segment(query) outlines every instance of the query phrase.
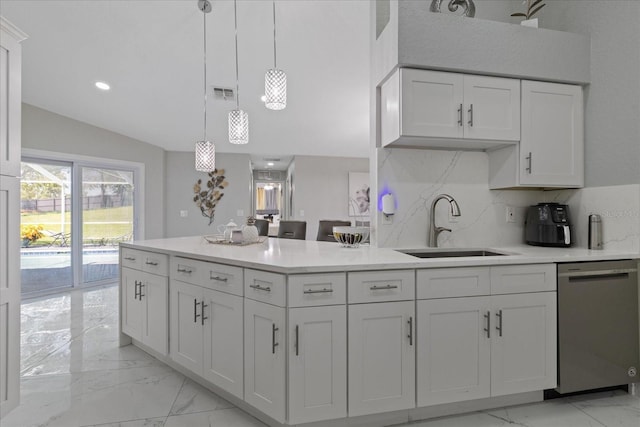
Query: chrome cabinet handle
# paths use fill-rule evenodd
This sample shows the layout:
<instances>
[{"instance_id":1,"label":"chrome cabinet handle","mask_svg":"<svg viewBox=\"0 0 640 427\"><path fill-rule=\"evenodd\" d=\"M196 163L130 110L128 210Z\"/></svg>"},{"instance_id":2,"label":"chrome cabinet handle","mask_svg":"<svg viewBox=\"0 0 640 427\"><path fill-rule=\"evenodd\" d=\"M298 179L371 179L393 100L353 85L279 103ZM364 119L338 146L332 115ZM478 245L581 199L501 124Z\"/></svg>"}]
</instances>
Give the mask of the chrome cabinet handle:
<instances>
[{"instance_id":1,"label":"chrome cabinet handle","mask_svg":"<svg viewBox=\"0 0 640 427\"><path fill-rule=\"evenodd\" d=\"M267 292L271 292L271 288L269 287L263 287L259 285L250 285L249 287L253 289Z\"/></svg>"},{"instance_id":2,"label":"chrome cabinet handle","mask_svg":"<svg viewBox=\"0 0 640 427\"><path fill-rule=\"evenodd\" d=\"M409 341L409 345L412 346L413 346L413 320L411 316L410 316L408 321L409 329L409 336L408 334Z\"/></svg>"},{"instance_id":3,"label":"chrome cabinet handle","mask_svg":"<svg viewBox=\"0 0 640 427\"><path fill-rule=\"evenodd\" d=\"M124 259L127 260L131 261L135 261L136 259L135 257L125 256Z\"/></svg>"},{"instance_id":4,"label":"chrome cabinet handle","mask_svg":"<svg viewBox=\"0 0 640 427\"><path fill-rule=\"evenodd\" d=\"M528 161L528 166L525 170L530 174L532 173L532 152L529 152L525 159Z\"/></svg>"},{"instance_id":5,"label":"chrome cabinet handle","mask_svg":"<svg viewBox=\"0 0 640 427\"><path fill-rule=\"evenodd\" d=\"M197 299L194 298L194 323L197 323L197 321L200 316L201 315L197 313L197 309L199 304L198 305Z\"/></svg>"},{"instance_id":6,"label":"chrome cabinet handle","mask_svg":"<svg viewBox=\"0 0 640 427\"><path fill-rule=\"evenodd\" d=\"M177 272L182 273L191 274L192 272L192 270L187 268L185 268L178 266L177 271Z\"/></svg>"},{"instance_id":7,"label":"chrome cabinet handle","mask_svg":"<svg viewBox=\"0 0 640 427\"><path fill-rule=\"evenodd\" d=\"M275 324L272 324L272 354L275 354L275 348L280 344L276 342L276 331L280 330L277 328Z\"/></svg>"},{"instance_id":8,"label":"chrome cabinet handle","mask_svg":"<svg viewBox=\"0 0 640 427\"><path fill-rule=\"evenodd\" d=\"M487 338L490 338L490 311L486 311L488 312L484 315L484 317L486 320L486 328L482 329L487 333Z\"/></svg>"},{"instance_id":9,"label":"chrome cabinet handle","mask_svg":"<svg viewBox=\"0 0 640 427\"><path fill-rule=\"evenodd\" d=\"M299 354L299 325L296 325L295 328L295 355L298 356Z\"/></svg>"},{"instance_id":10,"label":"chrome cabinet handle","mask_svg":"<svg viewBox=\"0 0 640 427\"><path fill-rule=\"evenodd\" d=\"M227 277L213 276L212 275L213 272L210 272L210 280L214 280L222 282L228 282L228 278Z\"/></svg>"},{"instance_id":11,"label":"chrome cabinet handle","mask_svg":"<svg viewBox=\"0 0 640 427\"><path fill-rule=\"evenodd\" d=\"M470 106L468 112L469 115L469 119L468 123L470 127L473 127L473 104L470 104Z\"/></svg>"},{"instance_id":12,"label":"chrome cabinet handle","mask_svg":"<svg viewBox=\"0 0 640 427\"><path fill-rule=\"evenodd\" d=\"M332 293L333 291L333 289L324 288L320 290L304 290L303 293L305 294L309 294L326 293Z\"/></svg>"},{"instance_id":13,"label":"chrome cabinet handle","mask_svg":"<svg viewBox=\"0 0 640 427\"><path fill-rule=\"evenodd\" d=\"M142 301L142 297L146 295L142 293L142 288L146 285L143 285L142 281L140 281L139 286L140 291L139 292L139 300Z\"/></svg>"},{"instance_id":14,"label":"chrome cabinet handle","mask_svg":"<svg viewBox=\"0 0 640 427\"><path fill-rule=\"evenodd\" d=\"M399 287L396 285L391 285L379 286L375 285L370 287L370 290L384 290L395 289Z\"/></svg>"},{"instance_id":15,"label":"chrome cabinet handle","mask_svg":"<svg viewBox=\"0 0 640 427\"><path fill-rule=\"evenodd\" d=\"M463 105L462 102L459 106L458 113L458 124L459 126L463 126Z\"/></svg>"},{"instance_id":16,"label":"chrome cabinet handle","mask_svg":"<svg viewBox=\"0 0 640 427\"><path fill-rule=\"evenodd\" d=\"M498 324L496 325L496 329L499 333L499 336L502 337L503 333L503 323L502 325L503 319L502 314L502 310L500 310L496 313L496 317L498 318Z\"/></svg>"},{"instance_id":17,"label":"chrome cabinet handle","mask_svg":"<svg viewBox=\"0 0 640 427\"><path fill-rule=\"evenodd\" d=\"M151 261L146 260L145 263L145 264L155 266L159 265L158 264L157 262Z\"/></svg>"},{"instance_id":18,"label":"chrome cabinet handle","mask_svg":"<svg viewBox=\"0 0 640 427\"><path fill-rule=\"evenodd\" d=\"M203 325L204 327L205 321L209 318L205 316L204 311L205 308L209 306L208 305L204 303L204 300L200 303L201 307L201 325Z\"/></svg>"},{"instance_id":19,"label":"chrome cabinet handle","mask_svg":"<svg viewBox=\"0 0 640 427\"><path fill-rule=\"evenodd\" d=\"M134 299L138 299L139 293L139 286L141 286L141 282L138 282L137 280L135 281L134 282Z\"/></svg>"}]
</instances>

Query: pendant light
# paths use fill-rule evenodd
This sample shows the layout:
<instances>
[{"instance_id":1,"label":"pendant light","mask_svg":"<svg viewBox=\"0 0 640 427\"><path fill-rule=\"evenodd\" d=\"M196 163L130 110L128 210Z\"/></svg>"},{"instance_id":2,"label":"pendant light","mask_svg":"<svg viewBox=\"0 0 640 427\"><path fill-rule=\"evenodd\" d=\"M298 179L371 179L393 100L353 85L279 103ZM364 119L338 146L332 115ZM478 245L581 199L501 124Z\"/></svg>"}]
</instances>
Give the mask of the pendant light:
<instances>
[{"instance_id":1,"label":"pendant light","mask_svg":"<svg viewBox=\"0 0 640 427\"><path fill-rule=\"evenodd\" d=\"M195 168L197 171L208 172L213 172L215 169L215 146L213 142L207 140L207 102L206 53L207 52L206 45L206 14L212 11L212 7L209 0L198 0L198 8L203 12L204 30L203 46L204 56L204 123L203 140L195 143Z\"/></svg>"},{"instance_id":2,"label":"pendant light","mask_svg":"<svg viewBox=\"0 0 640 427\"><path fill-rule=\"evenodd\" d=\"M274 0L273 5L274 53L274 68L266 71L265 78L265 104L266 108L274 110L281 110L286 108L286 73L283 71L277 68L276 55L276 30L275 7L275 0Z\"/></svg>"},{"instance_id":3,"label":"pendant light","mask_svg":"<svg viewBox=\"0 0 640 427\"><path fill-rule=\"evenodd\" d=\"M228 124L229 142L233 144L248 144L249 131L248 114L239 108L239 89L238 44L237 15L237 1L234 0L234 12L235 34L235 48L236 70L236 109L229 112L228 119Z\"/></svg>"}]
</instances>

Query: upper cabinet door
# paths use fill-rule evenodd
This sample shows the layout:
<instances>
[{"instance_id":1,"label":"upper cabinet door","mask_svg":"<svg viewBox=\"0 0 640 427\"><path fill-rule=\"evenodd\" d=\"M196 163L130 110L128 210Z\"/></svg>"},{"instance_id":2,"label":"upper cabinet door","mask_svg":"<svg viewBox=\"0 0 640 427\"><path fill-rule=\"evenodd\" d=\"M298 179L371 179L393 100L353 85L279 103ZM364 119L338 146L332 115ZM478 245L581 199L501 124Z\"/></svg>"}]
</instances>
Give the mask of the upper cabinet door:
<instances>
[{"instance_id":1,"label":"upper cabinet door","mask_svg":"<svg viewBox=\"0 0 640 427\"><path fill-rule=\"evenodd\" d=\"M0 61L0 175L20 176L21 140L21 50L20 41L25 38L15 27L9 27L8 23L3 19L1 28Z\"/></svg>"},{"instance_id":2,"label":"upper cabinet door","mask_svg":"<svg viewBox=\"0 0 640 427\"><path fill-rule=\"evenodd\" d=\"M525 185L581 187L584 182L583 92L581 86L529 81L522 81L522 132L519 159L520 164L519 171L520 183Z\"/></svg>"},{"instance_id":3,"label":"upper cabinet door","mask_svg":"<svg viewBox=\"0 0 640 427\"><path fill-rule=\"evenodd\" d=\"M401 89L400 100L400 134L406 136L421 136L451 138L463 138L463 74L410 69L401 69L400 85Z\"/></svg>"},{"instance_id":4,"label":"upper cabinet door","mask_svg":"<svg viewBox=\"0 0 640 427\"><path fill-rule=\"evenodd\" d=\"M520 140L520 81L515 79L468 75L464 75L464 137L471 139L496 140L507 140L516 141Z\"/></svg>"}]
</instances>

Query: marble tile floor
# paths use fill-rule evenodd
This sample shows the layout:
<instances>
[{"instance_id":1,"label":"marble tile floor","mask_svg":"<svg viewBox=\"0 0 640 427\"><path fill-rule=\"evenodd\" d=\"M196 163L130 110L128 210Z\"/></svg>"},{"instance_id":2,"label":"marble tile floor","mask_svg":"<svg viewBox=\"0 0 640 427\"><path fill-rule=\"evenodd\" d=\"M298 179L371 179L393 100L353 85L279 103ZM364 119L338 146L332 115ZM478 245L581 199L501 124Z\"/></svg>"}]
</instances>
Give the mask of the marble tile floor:
<instances>
[{"instance_id":1,"label":"marble tile floor","mask_svg":"<svg viewBox=\"0 0 640 427\"><path fill-rule=\"evenodd\" d=\"M22 303L22 324L21 405L0 421L0 427L54 426L71 427L97 426L110 427L192 427L208 426L219 427L252 427L264 424L133 346L118 347L118 294L116 285L88 290L77 290L37 300L28 300ZM540 403L479 412L401 425L407 427L491 427L506 426L541 427L640 427L640 398L618 391L553 400Z\"/></svg>"}]
</instances>

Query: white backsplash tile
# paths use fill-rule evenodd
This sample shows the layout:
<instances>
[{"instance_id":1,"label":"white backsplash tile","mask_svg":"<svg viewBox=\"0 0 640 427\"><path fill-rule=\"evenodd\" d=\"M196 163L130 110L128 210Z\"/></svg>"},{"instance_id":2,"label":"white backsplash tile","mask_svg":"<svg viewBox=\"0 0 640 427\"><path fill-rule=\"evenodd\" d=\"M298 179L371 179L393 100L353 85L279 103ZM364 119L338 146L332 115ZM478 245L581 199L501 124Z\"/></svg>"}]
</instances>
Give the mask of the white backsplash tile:
<instances>
[{"instance_id":1,"label":"white backsplash tile","mask_svg":"<svg viewBox=\"0 0 640 427\"><path fill-rule=\"evenodd\" d=\"M406 149L379 149L377 154L378 162L378 191L390 190L396 198L397 208L391 225L382 225L382 216L377 214L375 228L377 247L407 247L426 246L431 202L438 194L445 193L450 195L460 204L461 216L450 221L449 206L445 200L439 202L436 211L436 225L452 229L439 235L438 242L439 247L478 247L507 246L524 243L524 215L527 207L543 201L565 203L570 206L575 247L587 248L587 223L589 214L596 213L602 215L604 243L605 249L640 251L640 185L627 185L603 187L593 187L575 190L488 190L488 158L485 152L472 152ZM506 206L511 206L515 213L515 223L506 222Z\"/></svg>"}]
</instances>

